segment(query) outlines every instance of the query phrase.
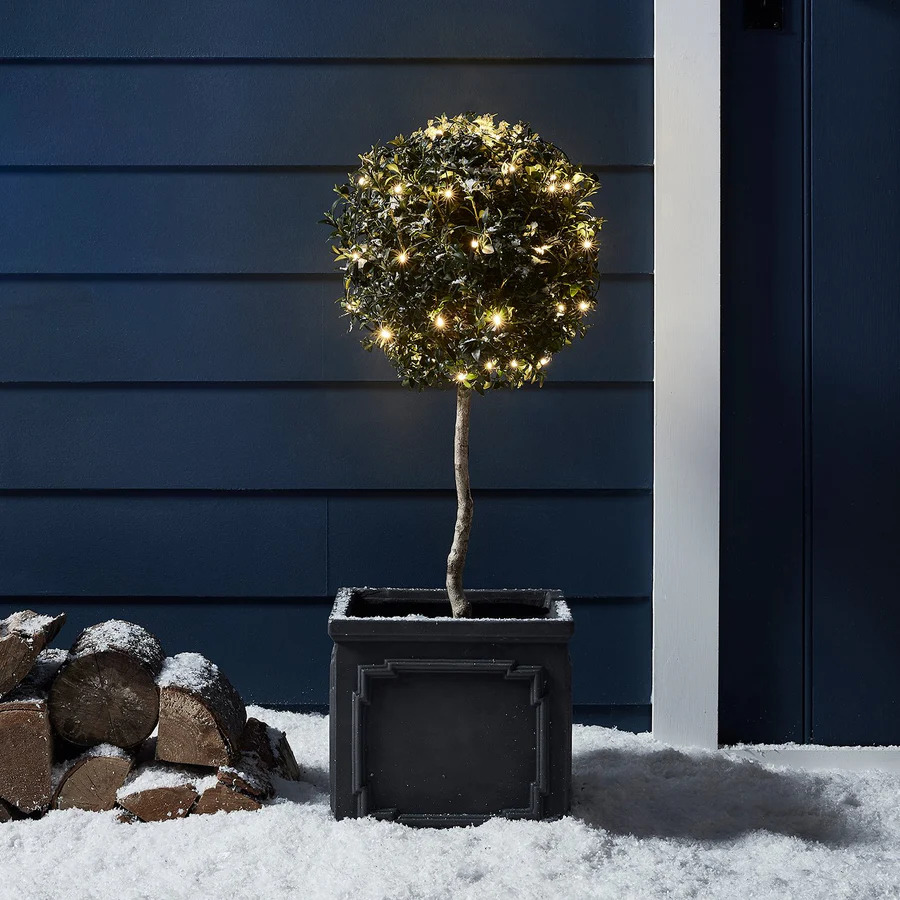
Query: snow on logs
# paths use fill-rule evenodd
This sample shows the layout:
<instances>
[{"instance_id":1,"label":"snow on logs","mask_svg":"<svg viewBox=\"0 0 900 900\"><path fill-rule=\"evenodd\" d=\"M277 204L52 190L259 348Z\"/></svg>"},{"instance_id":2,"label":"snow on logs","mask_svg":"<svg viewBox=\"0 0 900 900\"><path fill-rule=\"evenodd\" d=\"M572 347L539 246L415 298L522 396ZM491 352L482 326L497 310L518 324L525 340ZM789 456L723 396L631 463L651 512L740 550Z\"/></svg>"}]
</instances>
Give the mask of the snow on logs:
<instances>
[{"instance_id":1,"label":"snow on logs","mask_svg":"<svg viewBox=\"0 0 900 900\"><path fill-rule=\"evenodd\" d=\"M118 810L122 822L161 821L188 815L259 809L264 801L274 796L277 779L300 780L300 770L284 733L248 716L242 698L217 666L199 654L185 653L166 659L157 638L139 625L114 619L83 630L69 651L46 648L66 618L42 616L27 610L0 621L0 823L53 809Z\"/></svg>"},{"instance_id":2,"label":"snow on logs","mask_svg":"<svg viewBox=\"0 0 900 900\"><path fill-rule=\"evenodd\" d=\"M46 646L57 634L65 621L64 613L54 617L40 615L30 610L15 613L0 621L0 696L13 690L29 673L37 657Z\"/></svg>"},{"instance_id":3,"label":"snow on logs","mask_svg":"<svg viewBox=\"0 0 900 900\"><path fill-rule=\"evenodd\" d=\"M150 735L157 722L159 711L159 692L156 681L162 667L164 656L160 643L150 632L136 624L119 620L110 620L85 629L72 646L69 659L55 680L50 693L50 712L55 732L72 744L85 747L107 743L124 748L133 748Z\"/></svg>"}]
</instances>

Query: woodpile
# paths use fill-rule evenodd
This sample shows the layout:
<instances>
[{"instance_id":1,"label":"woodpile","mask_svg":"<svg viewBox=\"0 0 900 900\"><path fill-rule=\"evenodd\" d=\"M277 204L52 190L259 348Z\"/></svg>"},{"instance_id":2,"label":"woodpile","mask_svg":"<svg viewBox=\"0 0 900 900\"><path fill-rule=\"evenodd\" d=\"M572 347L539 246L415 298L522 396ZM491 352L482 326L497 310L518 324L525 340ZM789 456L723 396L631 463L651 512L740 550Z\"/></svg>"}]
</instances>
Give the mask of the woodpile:
<instances>
[{"instance_id":1,"label":"woodpile","mask_svg":"<svg viewBox=\"0 0 900 900\"><path fill-rule=\"evenodd\" d=\"M192 815L257 809L275 794L277 779L299 781L300 771L285 734L248 715L241 697L217 666L198 653L183 653L167 659L157 638L139 625L114 619L89 627L78 636L69 651L47 647L62 627L66 616L41 616L27 609L0 621L0 824L27 816L39 816L49 809L118 810L118 820L126 823L160 821Z\"/></svg>"}]
</instances>

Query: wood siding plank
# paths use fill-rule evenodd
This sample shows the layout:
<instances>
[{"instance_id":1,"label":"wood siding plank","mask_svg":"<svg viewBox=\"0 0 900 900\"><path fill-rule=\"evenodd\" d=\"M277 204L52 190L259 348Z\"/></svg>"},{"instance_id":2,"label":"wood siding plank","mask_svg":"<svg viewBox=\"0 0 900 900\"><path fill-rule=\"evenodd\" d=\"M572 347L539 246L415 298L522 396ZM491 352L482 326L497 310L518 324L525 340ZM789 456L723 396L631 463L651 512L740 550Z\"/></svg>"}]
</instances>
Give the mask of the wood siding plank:
<instances>
[{"instance_id":1,"label":"wood siding plank","mask_svg":"<svg viewBox=\"0 0 900 900\"><path fill-rule=\"evenodd\" d=\"M339 276L306 279L264 280L241 279L9 280L0 281L0 382L219 382L396 381L396 374L382 353L365 353L359 345L359 331L351 332L334 301L341 291ZM550 382L652 381L652 280L604 280L589 334L553 359Z\"/></svg>"},{"instance_id":2,"label":"wood siding plank","mask_svg":"<svg viewBox=\"0 0 900 900\"><path fill-rule=\"evenodd\" d=\"M74 4L65 0L5 0L0 15L0 58L154 58L248 58L507 57L624 58L653 56L651 0L581 0L563 7L540 0L394 0L389 7L352 0L333 0L326 4L299 3L293 0L194 0L186 5L159 0L95 0L89 4Z\"/></svg>"},{"instance_id":3,"label":"wood siding plank","mask_svg":"<svg viewBox=\"0 0 900 900\"><path fill-rule=\"evenodd\" d=\"M467 564L466 583L472 587L542 587L562 589L568 596L642 596L650 594L651 502L649 495L615 496L516 496L476 495L474 522ZM392 495L338 496L329 498L329 593L346 584L441 587L455 514L455 500L450 492L441 496Z\"/></svg>"},{"instance_id":4,"label":"wood siding plank","mask_svg":"<svg viewBox=\"0 0 900 900\"><path fill-rule=\"evenodd\" d=\"M652 163L652 64L580 64L393 62L337 66L329 63L259 64L233 63L183 63L162 65L150 62L138 64L20 64L0 66L0 165L140 166L244 166L356 165L358 152L424 125L432 116L472 111L496 113L508 121L526 120L543 136L565 148L572 159L584 165L646 165Z\"/></svg>"},{"instance_id":5,"label":"wood siding plank","mask_svg":"<svg viewBox=\"0 0 900 900\"><path fill-rule=\"evenodd\" d=\"M334 270L326 228L318 223L335 198L332 190L341 173L319 172L117 172L0 171L0 273L169 273L320 273ZM603 189L595 200L598 213L609 220L602 233L599 255L601 271L612 273L648 273L652 271L652 170L602 173Z\"/></svg>"},{"instance_id":6,"label":"wood siding plank","mask_svg":"<svg viewBox=\"0 0 900 900\"><path fill-rule=\"evenodd\" d=\"M454 396L452 391L412 392L394 384L367 388L328 386L296 387L210 386L187 390L182 385L131 387L7 387L0 389L0 489L443 489L453 487L451 459ZM503 392L477 399L472 414L472 476L475 487L541 489L648 488L651 476L652 388L648 385L568 389L562 387Z\"/></svg>"},{"instance_id":7,"label":"wood siding plank","mask_svg":"<svg viewBox=\"0 0 900 900\"><path fill-rule=\"evenodd\" d=\"M330 595L341 585L356 583L439 586L452 532L454 505L452 494L378 494L327 497L270 494L52 493L0 495L0 596L56 595L277 597ZM512 496L476 493L476 517L466 581L473 586L554 586L575 597L638 596L649 595L651 527L649 496Z\"/></svg>"}]
</instances>

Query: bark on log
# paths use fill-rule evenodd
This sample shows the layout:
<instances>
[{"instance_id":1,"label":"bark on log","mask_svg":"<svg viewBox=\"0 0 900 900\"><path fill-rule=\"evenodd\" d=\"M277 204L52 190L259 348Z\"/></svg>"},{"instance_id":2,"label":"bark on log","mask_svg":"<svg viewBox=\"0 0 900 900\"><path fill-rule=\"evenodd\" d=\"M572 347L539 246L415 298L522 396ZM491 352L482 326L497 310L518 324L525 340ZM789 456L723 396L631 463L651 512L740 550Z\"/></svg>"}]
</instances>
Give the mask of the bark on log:
<instances>
[{"instance_id":1,"label":"bark on log","mask_svg":"<svg viewBox=\"0 0 900 900\"><path fill-rule=\"evenodd\" d=\"M154 822L186 817L197 800L199 795L195 788L189 785L155 788L130 794L119 798L118 802L125 810L144 822Z\"/></svg>"},{"instance_id":2,"label":"bark on log","mask_svg":"<svg viewBox=\"0 0 900 900\"><path fill-rule=\"evenodd\" d=\"M213 814L217 812L252 811L260 809L262 805L258 799L223 784L219 784L204 791L191 811L191 815Z\"/></svg>"},{"instance_id":3,"label":"bark on log","mask_svg":"<svg viewBox=\"0 0 900 900\"><path fill-rule=\"evenodd\" d=\"M245 754L254 754L262 768L287 780L298 781L301 777L301 771L290 746L285 733L257 719L250 717L247 721L242 738L241 747Z\"/></svg>"},{"instance_id":4,"label":"bark on log","mask_svg":"<svg viewBox=\"0 0 900 900\"><path fill-rule=\"evenodd\" d=\"M46 699L0 702L0 798L27 814L47 809L52 796L52 733Z\"/></svg>"},{"instance_id":5,"label":"bark on log","mask_svg":"<svg viewBox=\"0 0 900 900\"><path fill-rule=\"evenodd\" d=\"M40 615L29 609L15 613L0 621L0 696L12 691L30 672L35 661L46 646L58 633L65 621L65 613L54 617Z\"/></svg>"},{"instance_id":6,"label":"bark on log","mask_svg":"<svg viewBox=\"0 0 900 900\"><path fill-rule=\"evenodd\" d=\"M246 710L240 696L228 680L213 663L197 653L183 653L166 660L160 678L160 712L156 754L158 760L182 764L208 766L230 765L239 759L241 751L240 743L246 721Z\"/></svg>"},{"instance_id":7,"label":"bark on log","mask_svg":"<svg viewBox=\"0 0 900 900\"><path fill-rule=\"evenodd\" d=\"M220 767L217 772L217 780L221 785L261 800L271 798L275 793L274 788L267 772L260 767L257 757L253 754L244 754L237 766Z\"/></svg>"},{"instance_id":8,"label":"bark on log","mask_svg":"<svg viewBox=\"0 0 900 900\"><path fill-rule=\"evenodd\" d=\"M131 755L111 745L101 745L88 751L69 766L61 777L53 798L52 807L58 809L79 809L98 812L112 810L116 804L117 792L124 784L133 764Z\"/></svg>"},{"instance_id":9,"label":"bark on log","mask_svg":"<svg viewBox=\"0 0 900 900\"><path fill-rule=\"evenodd\" d=\"M215 785L215 776L199 776L186 770L159 765L152 765L137 769L117 792L117 802L123 809L145 822L187 817L202 791Z\"/></svg>"},{"instance_id":10,"label":"bark on log","mask_svg":"<svg viewBox=\"0 0 900 900\"><path fill-rule=\"evenodd\" d=\"M26 678L0 704L0 798L24 813L40 812L47 808L52 797L52 776L53 738L45 690L67 655L64 650L44 650L39 654Z\"/></svg>"},{"instance_id":11,"label":"bark on log","mask_svg":"<svg viewBox=\"0 0 900 900\"><path fill-rule=\"evenodd\" d=\"M157 638L139 625L118 620L111 620L85 629L72 646L69 659L54 681L50 696L50 708L53 727L63 739L82 747L108 743L125 749L134 747L150 734L157 723L159 707L159 692L155 680L161 669L164 655Z\"/></svg>"}]
</instances>

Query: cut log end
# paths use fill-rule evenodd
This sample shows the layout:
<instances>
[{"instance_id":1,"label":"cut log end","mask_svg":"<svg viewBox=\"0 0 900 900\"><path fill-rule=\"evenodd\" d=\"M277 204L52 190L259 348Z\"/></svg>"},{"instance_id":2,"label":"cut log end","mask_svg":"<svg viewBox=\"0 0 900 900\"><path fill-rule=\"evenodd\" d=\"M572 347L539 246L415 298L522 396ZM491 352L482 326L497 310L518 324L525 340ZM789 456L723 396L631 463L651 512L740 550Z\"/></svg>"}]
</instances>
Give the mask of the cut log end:
<instances>
[{"instance_id":1,"label":"cut log end","mask_svg":"<svg viewBox=\"0 0 900 900\"><path fill-rule=\"evenodd\" d=\"M246 711L240 696L218 667L198 654L186 653L166 660L160 678L160 711L156 753L157 759L178 764L212 766L231 765L239 759L241 752L240 743L246 721Z\"/></svg>"},{"instance_id":2,"label":"cut log end","mask_svg":"<svg viewBox=\"0 0 900 900\"><path fill-rule=\"evenodd\" d=\"M58 809L78 809L97 812L112 810L116 804L117 793L124 784L132 766L132 759L125 755L92 755L90 753L75 761L62 777L54 797L53 806Z\"/></svg>"},{"instance_id":3,"label":"cut log end","mask_svg":"<svg viewBox=\"0 0 900 900\"><path fill-rule=\"evenodd\" d=\"M150 735L157 722L159 709L159 692L155 681L162 664L162 650L156 638L140 626L115 620L87 628L74 643L68 660L55 679L50 694L50 708L53 727L63 740L85 747L106 743L125 748L133 748Z\"/></svg>"},{"instance_id":4,"label":"cut log end","mask_svg":"<svg viewBox=\"0 0 900 900\"><path fill-rule=\"evenodd\" d=\"M301 779L301 770L296 760L285 733L257 719L250 717L247 721L242 738L241 745L244 752L255 755L264 769L287 780L296 781Z\"/></svg>"}]
</instances>

